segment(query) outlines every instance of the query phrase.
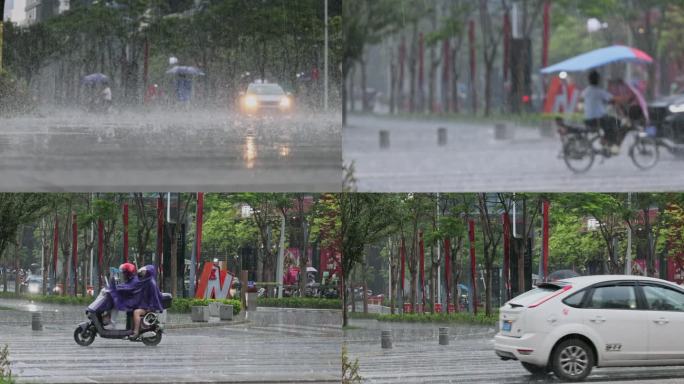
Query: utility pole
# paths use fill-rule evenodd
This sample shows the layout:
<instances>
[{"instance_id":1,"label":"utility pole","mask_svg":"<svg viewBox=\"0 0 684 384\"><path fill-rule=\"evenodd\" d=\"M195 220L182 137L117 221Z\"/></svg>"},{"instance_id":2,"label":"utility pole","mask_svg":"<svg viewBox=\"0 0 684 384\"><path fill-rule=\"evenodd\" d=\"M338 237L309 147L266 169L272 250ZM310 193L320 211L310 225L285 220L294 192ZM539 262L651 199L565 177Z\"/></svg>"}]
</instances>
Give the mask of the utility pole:
<instances>
[{"instance_id":1,"label":"utility pole","mask_svg":"<svg viewBox=\"0 0 684 384\"><path fill-rule=\"evenodd\" d=\"M328 71L328 56L329 46L328 19L328 0L324 0L324 21L325 25L324 30L325 30L324 45L324 111L328 112L328 102L329 104L328 95L329 90L328 87L329 76ZM1 32L0 37L1 39Z\"/></svg>"},{"instance_id":2,"label":"utility pole","mask_svg":"<svg viewBox=\"0 0 684 384\"><path fill-rule=\"evenodd\" d=\"M3 17L0 17L0 72L2 72L3 65L2 64L3 41L4 19L5 15L4 12L5 4L5 0L0 0L0 13Z\"/></svg>"}]
</instances>

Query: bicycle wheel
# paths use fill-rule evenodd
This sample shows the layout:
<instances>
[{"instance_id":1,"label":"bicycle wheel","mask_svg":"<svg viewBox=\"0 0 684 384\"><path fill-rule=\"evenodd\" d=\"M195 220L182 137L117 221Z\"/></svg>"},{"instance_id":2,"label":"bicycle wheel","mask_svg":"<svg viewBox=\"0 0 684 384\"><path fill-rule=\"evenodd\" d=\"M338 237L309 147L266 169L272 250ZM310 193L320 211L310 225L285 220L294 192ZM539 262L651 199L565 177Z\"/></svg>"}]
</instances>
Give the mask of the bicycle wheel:
<instances>
[{"instance_id":1,"label":"bicycle wheel","mask_svg":"<svg viewBox=\"0 0 684 384\"><path fill-rule=\"evenodd\" d=\"M575 173L582 173L588 171L593 164L595 156L595 152L593 149L591 142L582 136L572 136L568 138L563 147L563 160L568 168Z\"/></svg>"},{"instance_id":2,"label":"bicycle wheel","mask_svg":"<svg viewBox=\"0 0 684 384\"><path fill-rule=\"evenodd\" d=\"M649 169L655 166L659 159L659 152L658 145L655 139L648 137L636 137L634 142L630 148L629 153L633 163L640 169L645 170Z\"/></svg>"}]
</instances>

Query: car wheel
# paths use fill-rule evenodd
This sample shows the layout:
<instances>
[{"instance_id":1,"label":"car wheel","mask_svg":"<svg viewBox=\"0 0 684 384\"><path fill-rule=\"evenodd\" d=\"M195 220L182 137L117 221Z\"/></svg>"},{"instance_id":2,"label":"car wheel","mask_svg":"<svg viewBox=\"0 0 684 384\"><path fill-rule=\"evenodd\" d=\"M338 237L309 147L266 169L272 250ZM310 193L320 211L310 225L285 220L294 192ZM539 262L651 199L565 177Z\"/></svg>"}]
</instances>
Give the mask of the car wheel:
<instances>
[{"instance_id":1,"label":"car wheel","mask_svg":"<svg viewBox=\"0 0 684 384\"><path fill-rule=\"evenodd\" d=\"M554 350L552 357L552 368L554 373L559 379L567 381L579 381L583 380L590 374L595 362L594 352L587 343L579 339L569 339L560 343Z\"/></svg>"},{"instance_id":2,"label":"car wheel","mask_svg":"<svg viewBox=\"0 0 684 384\"><path fill-rule=\"evenodd\" d=\"M521 362L522 366L531 374L535 376L540 376L545 375L551 372L551 369L547 366L540 366L525 362Z\"/></svg>"}]
</instances>

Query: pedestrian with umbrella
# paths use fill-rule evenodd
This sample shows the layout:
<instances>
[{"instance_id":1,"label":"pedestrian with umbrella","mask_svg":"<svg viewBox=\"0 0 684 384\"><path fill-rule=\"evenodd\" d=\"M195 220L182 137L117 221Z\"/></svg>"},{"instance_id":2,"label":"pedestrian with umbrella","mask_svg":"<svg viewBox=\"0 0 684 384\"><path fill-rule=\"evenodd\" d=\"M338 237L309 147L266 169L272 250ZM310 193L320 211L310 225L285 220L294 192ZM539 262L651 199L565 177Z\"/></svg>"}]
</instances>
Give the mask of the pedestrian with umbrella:
<instances>
[{"instance_id":1,"label":"pedestrian with umbrella","mask_svg":"<svg viewBox=\"0 0 684 384\"><path fill-rule=\"evenodd\" d=\"M82 82L85 85L89 88L90 97L88 103L88 111L94 112L99 110L108 111L111 105L112 99L112 92L109 86L109 77L101 73L94 73L83 77ZM103 86L102 90L98 92L99 86Z\"/></svg>"},{"instance_id":2,"label":"pedestrian with umbrella","mask_svg":"<svg viewBox=\"0 0 684 384\"><path fill-rule=\"evenodd\" d=\"M206 74L198 68L193 66L183 66L175 65L165 72L168 75L176 75L176 92L177 100L182 103L186 103L190 101L192 97L192 76L203 76Z\"/></svg>"}]
</instances>

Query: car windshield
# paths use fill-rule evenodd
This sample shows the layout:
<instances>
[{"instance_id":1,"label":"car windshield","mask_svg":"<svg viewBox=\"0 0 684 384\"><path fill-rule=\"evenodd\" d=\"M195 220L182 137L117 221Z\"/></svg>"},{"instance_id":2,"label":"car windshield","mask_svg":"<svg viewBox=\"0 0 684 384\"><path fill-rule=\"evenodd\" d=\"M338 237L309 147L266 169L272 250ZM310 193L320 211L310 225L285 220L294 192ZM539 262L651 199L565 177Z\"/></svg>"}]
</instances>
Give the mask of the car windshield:
<instances>
[{"instance_id":1,"label":"car windshield","mask_svg":"<svg viewBox=\"0 0 684 384\"><path fill-rule=\"evenodd\" d=\"M276 84L250 84L247 91L249 93L260 95L281 95L285 94L284 90L280 86Z\"/></svg>"}]
</instances>

